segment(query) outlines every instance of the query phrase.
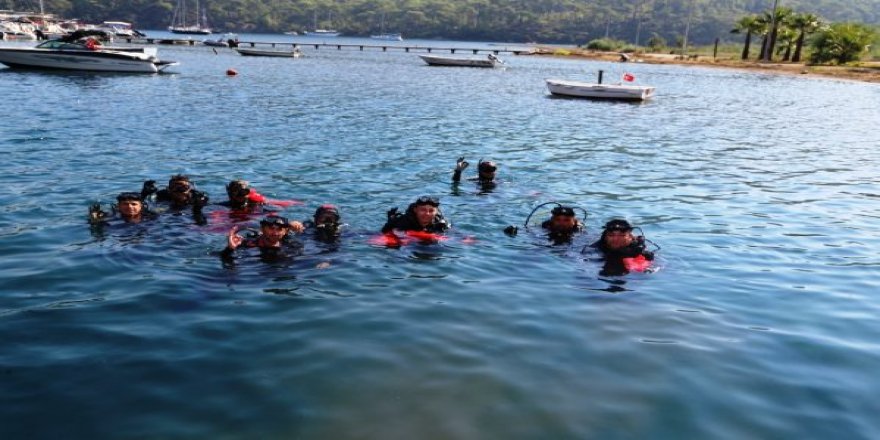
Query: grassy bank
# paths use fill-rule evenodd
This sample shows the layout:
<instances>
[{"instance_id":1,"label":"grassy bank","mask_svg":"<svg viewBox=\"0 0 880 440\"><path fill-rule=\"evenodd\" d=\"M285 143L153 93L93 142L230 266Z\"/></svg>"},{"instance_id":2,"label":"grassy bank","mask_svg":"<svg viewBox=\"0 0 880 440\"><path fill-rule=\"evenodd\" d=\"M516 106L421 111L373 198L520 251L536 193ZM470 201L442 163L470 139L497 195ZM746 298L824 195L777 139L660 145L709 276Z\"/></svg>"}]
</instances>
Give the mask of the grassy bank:
<instances>
[{"instance_id":1,"label":"grassy bank","mask_svg":"<svg viewBox=\"0 0 880 440\"><path fill-rule=\"evenodd\" d=\"M640 62L654 64L664 64L687 65L754 70L771 73L829 77L843 79L880 83L880 57L873 53L865 58L869 60L842 66L810 65L804 63L778 62L765 63L753 60L740 60L741 47L730 45L720 47L716 56L713 47L698 47L692 49L687 57L668 53L647 53L637 52L630 55L630 62ZM620 54L616 52L606 52L548 46L538 46L536 54L543 55L614 61L620 61Z\"/></svg>"}]
</instances>

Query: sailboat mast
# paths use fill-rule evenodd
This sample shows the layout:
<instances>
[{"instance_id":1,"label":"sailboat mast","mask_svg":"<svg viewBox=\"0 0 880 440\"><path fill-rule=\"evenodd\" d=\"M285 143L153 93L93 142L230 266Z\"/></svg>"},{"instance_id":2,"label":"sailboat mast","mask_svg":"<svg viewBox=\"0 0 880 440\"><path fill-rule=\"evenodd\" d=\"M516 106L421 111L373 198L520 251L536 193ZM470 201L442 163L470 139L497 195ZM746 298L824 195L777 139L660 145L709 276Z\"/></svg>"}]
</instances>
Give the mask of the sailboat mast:
<instances>
[{"instance_id":1,"label":"sailboat mast","mask_svg":"<svg viewBox=\"0 0 880 440\"><path fill-rule=\"evenodd\" d=\"M199 0L196 0L196 20L195 25L197 29L200 29L201 27L200 19L201 11L199 3Z\"/></svg>"}]
</instances>

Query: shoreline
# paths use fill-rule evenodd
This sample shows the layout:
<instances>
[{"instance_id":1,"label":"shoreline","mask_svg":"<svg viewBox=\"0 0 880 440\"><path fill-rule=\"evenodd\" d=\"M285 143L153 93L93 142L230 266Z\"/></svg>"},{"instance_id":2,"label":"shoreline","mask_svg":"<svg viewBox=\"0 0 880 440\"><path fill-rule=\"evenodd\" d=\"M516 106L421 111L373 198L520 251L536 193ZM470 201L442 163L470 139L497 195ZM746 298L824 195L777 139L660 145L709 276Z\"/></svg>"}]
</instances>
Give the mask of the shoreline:
<instances>
[{"instance_id":1,"label":"shoreline","mask_svg":"<svg viewBox=\"0 0 880 440\"><path fill-rule=\"evenodd\" d=\"M644 53L636 55L631 55L630 63L654 64L707 67L760 72L783 75L795 75L819 78L826 78L874 83L880 83L880 62L864 62L859 66L806 65L805 63L794 63L746 61L721 57L714 59L710 56L695 56L689 59L682 59L679 55L668 54ZM620 52L602 52L568 48L558 48L550 46L537 46L533 55L594 60L616 62L620 61Z\"/></svg>"}]
</instances>

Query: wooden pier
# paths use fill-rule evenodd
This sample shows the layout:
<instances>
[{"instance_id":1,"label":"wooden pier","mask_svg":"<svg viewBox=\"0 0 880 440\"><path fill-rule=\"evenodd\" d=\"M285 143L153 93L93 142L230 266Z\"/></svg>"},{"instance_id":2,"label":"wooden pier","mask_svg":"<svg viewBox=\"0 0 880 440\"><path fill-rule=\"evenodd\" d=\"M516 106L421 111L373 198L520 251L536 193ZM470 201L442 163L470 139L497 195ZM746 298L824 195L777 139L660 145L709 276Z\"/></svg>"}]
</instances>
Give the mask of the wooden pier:
<instances>
[{"instance_id":1,"label":"wooden pier","mask_svg":"<svg viewBox=\"0 0 880 440\"><path fill-rule=\"evenodd\" d=\"M458 52L475 54L484 53L492 53L496 54L507 53L518 55L532 53L532 49L525 47L500 47L496 48L484 47L480 48L468 47L451 47L396 44L383 44L329 43L325 41L319 42L272 42L240 41L238 46L254 48L258 46L281 47L299 48L312 47L316 50L323 48L341 50L345 49L362 51L369 50L380 50L384 52L391 50L398 50L406 52L424 52L428 53L439 52L447 52L454 54ZM187 45L192 46L201 45L201 41L190 39L144 38L125 38L124 41L131 44L146 44Z\"/></svg>"}]
</instances>

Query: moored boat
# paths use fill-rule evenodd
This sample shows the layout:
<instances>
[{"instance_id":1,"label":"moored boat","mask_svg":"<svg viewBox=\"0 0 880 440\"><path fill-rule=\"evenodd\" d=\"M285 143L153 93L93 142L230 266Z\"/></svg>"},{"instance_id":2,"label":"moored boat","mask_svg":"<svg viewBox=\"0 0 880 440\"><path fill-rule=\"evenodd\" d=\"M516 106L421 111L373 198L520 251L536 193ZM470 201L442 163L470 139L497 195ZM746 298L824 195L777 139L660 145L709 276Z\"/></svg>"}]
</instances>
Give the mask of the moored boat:
<instances>
[{"instance_id":1,"label":"moored boat","mask_svg":"<svg viewBox=\"0 0 880 440\"><path fill-rule=\"evenodd\" d=\"M583 98L619 100L628 100L641 101L651 98L655 92L655 87L649 86L614 84L605 84L580 81L556 79L546 79L545 81L551 94L556 95Z\"/></svg>"},{"instance_id":2,"label":"moored boat","mask_svg":"<svg viewBox=\"0 0 880 440\"><path fill-rule=\"evenodd\" d=\"M335 30L321 29L316 29L312 31L305 31L304 34L305 36L318 37L338 37L341 33Z\"/></svg>"},{"instance_id":3,"label":"moored boat","mask_svg":"<svg viewBox=\"0 0 880 440\"><path fill-rule=\"evenodd\" d=\"M155 52L134 49L124 51L104 48L91 39L84 42L66 38L46 41L32 48L8 47L0 49L0 62L12 68L48 69L105 72L156 73L179 63L160 60L155 56Z\"/></svg>"},{"instance_id":4,"label":"moored boat","mask_svg":"<svg viewBox=\"0 0 880 440\"><path fill-rule=\"evenodd\" d=\"M384 33L376 35L371 35L370 37L371 39L391 41L402 41L403 39L401 33Z\"/></svg>"},{"instance_id":5,"label":"moored boat","mask_svg":"<svg viewBox=\"0 0 880 440\"><path fill-rule=\"evenodd\" d=\"M275 57L298 58L302 57L303 55L299 48L295 48L290 51L268 50L243 48L234 49L243 56L252 56Z\"/></svg>"},{"instance_id":6,"label":"moored boat","mask_svg":"<svg viewBox=\"0 0 880 440\"><path fill-rule=\"evenodd\" d=\"M489 54L486 58L468 58L444 56L426 55L419 55L419 57L429 65L434 66L476 67L485 68L492 68L505 64L502 60L493 54Z\"/></svg>"},{"instance_id":7,"label":"moored boat","mask_svg":"<svg viewBox=\"0 0 880 440\"><path fill-rule=\"evenodd\" d=\"M188 14L186 8L186 0L178 0L176 7L175 7L172 19L172 24L167 28L170 32L178 34L205 35L209 35L213 32L207 23L207 15L204 9L200 9L199 2L200 1L196 0L195 14ZM194 15L194 22L191 23L188 18L188 15Z\"/></svg>"}]
</instances>

